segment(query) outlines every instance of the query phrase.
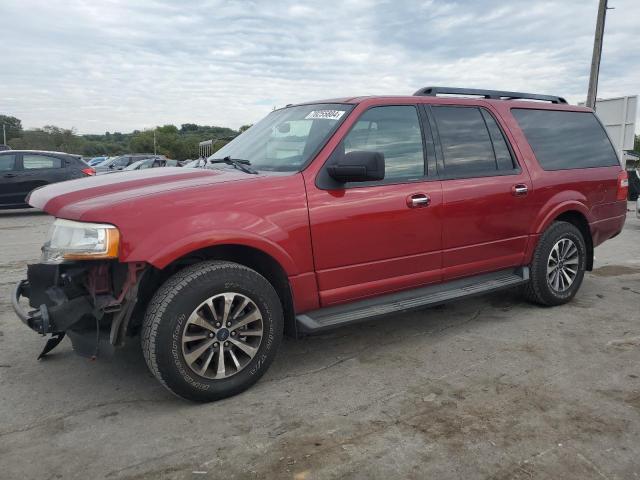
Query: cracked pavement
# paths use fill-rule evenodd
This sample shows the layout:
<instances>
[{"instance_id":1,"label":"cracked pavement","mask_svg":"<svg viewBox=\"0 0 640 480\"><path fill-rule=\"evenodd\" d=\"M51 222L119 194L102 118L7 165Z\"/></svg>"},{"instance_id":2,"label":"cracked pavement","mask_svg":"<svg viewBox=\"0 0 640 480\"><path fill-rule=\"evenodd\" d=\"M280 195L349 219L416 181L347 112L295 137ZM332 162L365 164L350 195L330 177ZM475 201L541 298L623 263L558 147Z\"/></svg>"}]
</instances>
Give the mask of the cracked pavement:
<instances>
[{"instance_id":1,"label":"cracked pavement","mask_svg":"<svg viewBox=\"0 0 640 480\"><path fill-rule=\"evenodd\" d=\"M286 339L274 365L257 385L237 397L206 405L189 404L170 395L148 372L136 338L131 340L113 359L92 361L74 355L67 339L46 360L35 360L45 341L22 325L12 312L9 298L13 284L24 275L27 261L35 261L52 218L34 211L0 212L0 477L11 479L153 479L260 478L323 479L431 478L444 479L640 479L640 222L630 211L624 233L596 249L596 266L571 304L549 309L526 304L515 292L504 292L352 326L300 340Z\"/></svg>"}]
</instances>

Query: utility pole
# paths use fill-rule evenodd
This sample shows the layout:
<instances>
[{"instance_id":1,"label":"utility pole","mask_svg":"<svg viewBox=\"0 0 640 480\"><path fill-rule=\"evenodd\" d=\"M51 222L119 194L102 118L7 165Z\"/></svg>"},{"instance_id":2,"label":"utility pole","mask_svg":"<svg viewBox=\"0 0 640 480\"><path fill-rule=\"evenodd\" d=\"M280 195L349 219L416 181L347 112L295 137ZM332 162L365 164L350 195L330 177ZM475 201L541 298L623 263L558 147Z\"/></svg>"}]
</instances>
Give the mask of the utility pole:
<instances>
[{"instance_id":1,"label":"utility pole","mask_svg":"<svg viewBox=\"0 0 640 480\"><path fill-rule=\"evenodd\" d=\"M597 94L598 79L601 57L606 13L608 0L600 0L599 5L597 18L592 59L586 106L595 109Z\"/></svg>"},{"instance_id":2,"label":"utility pole","mask_svg":"<svg viewBox=\"0 0 640 480\"><path fill-rule=\"evenodd\" d=\"M158 154L157 153L156 133L156 129L154 129L153 135L154 151L154 155Z\"/></svg>"},{"instance_id":3,"label":"utility pole","mask_svg":"<svg viewBox=\"0 0 640 480\"><path fill-rule=\"evenodd\" d=\"M7 143L6 136L6 132L5 125L3 122L3 136L4 142L2 143L6 145Z\"/></svg>"}]
</instances>

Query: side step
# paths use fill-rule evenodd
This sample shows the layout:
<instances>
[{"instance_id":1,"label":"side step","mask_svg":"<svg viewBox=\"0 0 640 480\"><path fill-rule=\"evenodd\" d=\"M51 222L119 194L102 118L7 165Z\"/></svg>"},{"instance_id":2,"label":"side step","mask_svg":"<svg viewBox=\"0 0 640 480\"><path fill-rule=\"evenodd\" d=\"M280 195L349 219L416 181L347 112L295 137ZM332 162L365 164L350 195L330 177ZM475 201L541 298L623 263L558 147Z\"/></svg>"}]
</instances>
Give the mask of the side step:
<instances>
[{"instance_id":1,"label":"side step","mask_svg":"<svg viewBox=\"0 0 640 480\"><path fill-rule=\"evenodd\" d=\"M515 269L509 269L415 289L381 296L332 307L327 307L302 314L296 316L299 329L304 333L314 333L390 314L436 305L460 298L474 296L523 284L529 280L529 267L519 267Z\"/></svg>"}]
</instances>

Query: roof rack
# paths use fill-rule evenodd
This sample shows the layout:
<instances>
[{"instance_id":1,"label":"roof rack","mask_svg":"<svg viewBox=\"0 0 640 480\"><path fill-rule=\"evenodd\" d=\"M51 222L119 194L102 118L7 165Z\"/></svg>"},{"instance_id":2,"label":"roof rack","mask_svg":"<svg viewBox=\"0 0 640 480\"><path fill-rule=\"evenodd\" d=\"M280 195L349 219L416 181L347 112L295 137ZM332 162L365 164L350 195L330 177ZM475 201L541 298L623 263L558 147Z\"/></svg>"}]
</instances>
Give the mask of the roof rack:
<instances>
[{"instance_id":1,"label":"roof rack","mask_svg":"<svg viewBox=\"0 0 640 480\"><path fill-rule=\"evenodd\" d=\"M436 96L440 94L467 95L480 96L486 99L511 100L525 99L530 100L546 101L557 104L565 104L569 103L564 98L557 96L545 95L517 92L465 88L445 87L425 87L415 92L413 96Z\"/></svg>"}]
</instances>

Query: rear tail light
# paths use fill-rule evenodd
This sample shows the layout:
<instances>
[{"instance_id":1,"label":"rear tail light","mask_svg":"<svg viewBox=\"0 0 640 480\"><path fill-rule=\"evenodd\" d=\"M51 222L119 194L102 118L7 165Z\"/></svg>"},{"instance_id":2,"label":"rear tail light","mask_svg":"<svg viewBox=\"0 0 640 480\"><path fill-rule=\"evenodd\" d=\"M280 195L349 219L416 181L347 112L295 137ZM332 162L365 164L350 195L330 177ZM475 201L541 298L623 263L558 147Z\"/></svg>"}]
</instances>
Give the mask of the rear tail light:
<instances>
[{"instance_id":1,"label":"rear tail light","mask_svg":"<svg viewBox=\"0 0 640 480\"><path fill-rule=\"evenodd\" d=\"M96 174L95 169L94 169L90 167L82 169L82 173L88 176L92 176Z\"/></svg>"},{"instance_id":2,"label":"rear tail light","mask_svg":"<svg viewBox=\"0 0 640 480\"><path fill-rule=\"evenodd\" d=\"M628 178L628 174L626 170L624 170L619 173L618 177L617 200L620 201L626 201L628 196L628 187L629 183Z\"/></svg>"}]
</instances>

